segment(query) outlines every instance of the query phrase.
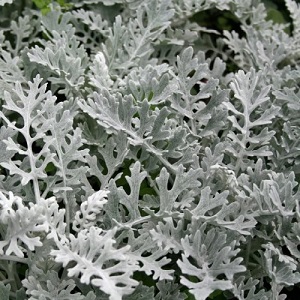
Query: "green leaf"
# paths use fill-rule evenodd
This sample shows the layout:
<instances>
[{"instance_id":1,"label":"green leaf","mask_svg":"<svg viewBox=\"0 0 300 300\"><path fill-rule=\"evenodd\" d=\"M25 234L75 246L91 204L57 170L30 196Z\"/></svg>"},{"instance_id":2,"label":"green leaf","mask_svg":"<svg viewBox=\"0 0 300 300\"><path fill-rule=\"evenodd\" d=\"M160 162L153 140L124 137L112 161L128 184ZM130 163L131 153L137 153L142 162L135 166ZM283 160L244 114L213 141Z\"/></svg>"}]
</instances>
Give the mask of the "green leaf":
<instances>
[{"instance_id":1,"label":"green leaf","mask_svg":"<svg viewBox=\"0 0 300 300\"><path fill-rule=\"evenodd\" d=\"M48 6L51 2L51 0L32 0L35 5L40 9L42 10L43 9L47 8Z\"/></svg>"},{"instance_id":2,"label":"green leaf","mask_svg":"<svg viewBox=\"0 0 300 300\"><path fill-rule=\"evenodd\" d=\"M0 299L3 300L9 300L10 292L11 288L9 284L8 285L4 285L4 283L0 282Z\"/></svg>"},{"instance_id":3,"label":"green leaf","mask_svg":"<svg viewBox=\"0 0 300 300\"><path fill-rule=\"evenodd\" d=\"M19 289L16 293L16 300L26 300L27 298L27 296L24 288Z\"/></svg>"},{"instance_id":4,"label":"green leaf","mask_svg":"<svg viewBox=\"0 0 300 300\"><path fill-rule=\"evenodd\" d=\"M224 300L222 299L226 300L228 298L224 298L226 297L224 296L222 291L218 290L214 291L209 297L209 299L218 300Z\"/></svg>"}]
</instances>

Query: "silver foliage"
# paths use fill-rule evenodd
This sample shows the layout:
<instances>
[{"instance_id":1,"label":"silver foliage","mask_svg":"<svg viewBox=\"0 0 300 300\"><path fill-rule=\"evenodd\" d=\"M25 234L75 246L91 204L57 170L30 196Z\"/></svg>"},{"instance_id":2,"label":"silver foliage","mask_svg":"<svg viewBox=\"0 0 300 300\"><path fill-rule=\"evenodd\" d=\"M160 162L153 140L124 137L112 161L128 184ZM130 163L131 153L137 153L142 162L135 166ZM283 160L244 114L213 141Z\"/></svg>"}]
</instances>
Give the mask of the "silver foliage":
<instances>
[{"instance_id":1,"label":"silver foliage","mask_svg":"<svg viewBox=\"0 0 300 300\"><path fill-rule=\"evenodd\" d=\"M229 299L250 300L285 299L288 288L292 288L300 282L300 216L299 193L300 154L300 87L299 49L300 43L300 7L295 0L284 0L292 24L276 23L269 15L268 1L217 0L102 0L54 1L40 11L31 1L0 1L0 278L0 295L3 299L122 300L212 299L218 293ZM213 10L229 13L239 23L239 28L220 31L193 22L195 14Z\"/></svg>"}]
</instances>

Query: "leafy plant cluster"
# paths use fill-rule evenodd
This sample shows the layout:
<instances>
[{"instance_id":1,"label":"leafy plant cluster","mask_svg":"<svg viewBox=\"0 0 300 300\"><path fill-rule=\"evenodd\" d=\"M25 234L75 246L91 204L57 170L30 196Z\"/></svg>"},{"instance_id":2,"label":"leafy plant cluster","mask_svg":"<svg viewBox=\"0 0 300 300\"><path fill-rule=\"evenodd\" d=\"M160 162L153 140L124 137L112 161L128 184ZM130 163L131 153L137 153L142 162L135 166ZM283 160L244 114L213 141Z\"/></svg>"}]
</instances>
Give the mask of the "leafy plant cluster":
<instances>
[{"instance_id":1,"label":"leafy plant cluster","mask_svg":"<svg viewBox=\"0 0 300 300\"><path fill-rule=\"evenodd\" d=\"M58 1L0 0L0 279L0 299L61 300L166 300L203 299L274 300L292 299L299 286L300 240L299 176L300 172L300 5L293 0L285 0L284 11L275 2L254 0L94 0ZM217 22L209 22L205 15L216 16Z\"/></svg>"}]
</instances>

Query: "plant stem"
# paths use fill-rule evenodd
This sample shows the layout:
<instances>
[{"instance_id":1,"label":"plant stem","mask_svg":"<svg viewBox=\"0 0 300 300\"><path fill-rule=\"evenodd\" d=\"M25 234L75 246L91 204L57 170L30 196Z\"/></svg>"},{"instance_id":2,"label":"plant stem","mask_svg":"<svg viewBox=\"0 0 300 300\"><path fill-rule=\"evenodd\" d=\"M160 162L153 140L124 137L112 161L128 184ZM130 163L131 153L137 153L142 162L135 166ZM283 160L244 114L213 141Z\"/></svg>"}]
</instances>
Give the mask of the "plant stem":
<instances>
[{"instance_id":1,"label":"plant stem","mask_svg":"<svg viewBox=\"0 0 300 300\"><path fill-rule=\"evenodd\" d=\"M246 252L245 261L245 262L246 267L249 263L249 260L251 248L251 239L250 239L247 244Z\"/></svg>"},{"instance_id":2,"label":"plant stem","mask_svg":"<svg viewBox=\"0 0 300 300\"><path fill-rule=\"evenodd\" d=\"M20 263L29 264L29 260L26 258L22 258L17 256L11 255L1 255L0 258L0 260L6 260Z\"/></svg>"}]
</instances>

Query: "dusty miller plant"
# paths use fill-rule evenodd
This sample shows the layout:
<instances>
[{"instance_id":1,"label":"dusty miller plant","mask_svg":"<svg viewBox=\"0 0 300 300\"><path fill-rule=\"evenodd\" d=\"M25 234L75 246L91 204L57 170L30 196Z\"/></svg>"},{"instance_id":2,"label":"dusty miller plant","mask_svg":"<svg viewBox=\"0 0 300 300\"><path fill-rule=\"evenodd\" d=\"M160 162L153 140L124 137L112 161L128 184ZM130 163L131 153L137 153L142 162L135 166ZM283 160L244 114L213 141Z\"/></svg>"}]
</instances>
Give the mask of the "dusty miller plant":
<instances>
[{"instance_id":1,"label":"dusty miller plant","mask_svg":"<svg viewBox=\"0 0 300 300\"><path fill-rule=\"evenodd\" d=\"M107 300L172 300L195 299L281 300L299 284L300 240L299 180L300 170L300 67L300 6L294 0L284 0L291 23L277 23L269 17L263 1L225 0L78 0L69 2L0 0L0 237L0 300L16 299L45 300ZM192 20L195 14L212 10L231 13L239 23L239 28L220 31L200 25Z\"/></svg>"}]
</instances>

